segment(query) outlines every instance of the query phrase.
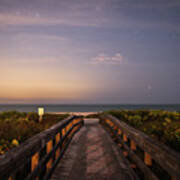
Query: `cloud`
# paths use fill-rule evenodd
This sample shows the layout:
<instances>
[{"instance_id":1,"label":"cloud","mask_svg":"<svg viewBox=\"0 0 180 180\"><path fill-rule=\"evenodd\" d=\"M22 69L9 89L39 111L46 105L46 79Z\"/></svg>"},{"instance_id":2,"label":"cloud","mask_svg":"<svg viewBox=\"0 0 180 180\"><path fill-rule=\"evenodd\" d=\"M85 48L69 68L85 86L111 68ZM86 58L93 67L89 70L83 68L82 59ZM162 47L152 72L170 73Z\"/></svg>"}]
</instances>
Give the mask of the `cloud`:
<instances>
[{"instance_id":1,"label":"cloud","mask_svg":"<svg viewBox=\"0 0 180 180\"><path fill-rule=\"evenodd\" d=\"M6 57L2 58L0 62L0 66L4 68L6 67L9 68L11 66L28 65L33 65L31 66L38 65L51 65L52 63L56 63L60 61L61 61L61 59L56 57L45 57L39 58L31 57L27 58L25 57L19 58L9 57ZM2 70L1 67L0 69Z\"/></svg>"},{"instance_id":2,"label":"cloud","mask_svg":"<svg viewBox=\"0 0 180 180\"><path fill-rule=\"evenodd\" d=\"M152 86L150 85L147 86L148 91L151 91L152 90Z\"/></svg>"},{"instance_id":3,"label":"cloud","mask_svg":"<svg viewBox=\"0 0 180 180\"><path fill-rule=\"evenodd\" d=\"M117 53L111 56L109 56L103 53L101 53L99 54L95 57L91 59L91 63L94 64L103 64L101 63L108 64L119 64L126 59L120 54L122 53Z\"/></svg>"},{"instance_id":4,"label":"cloud","mask_svg":"<svg viewBox=\"0 0 180 180\"><path fill-rule=\"evenodd\" d=\"M147 85L147 94L148 96L152 96L152 92L153 88L151 84Z\"/></svg>"},{"instance_id":5,"label":"cloud","mask_svg":"<svg viewBox=\"0 0 180 180\"><path fill-rule=\"evenodd\" d=\"M176 18L174 17L173 9L170 11L166 9L171 7L176 8L180 8L180 2L175 0L171 0L171 3L167 0L153 0L149 2L145 2L142 0L137 1L139 2L134 2L130 0L126 2L123 0L116 1L106 0L96 0L88 1L78 0L78 4L76 1L69 1L61 0L63 1L52 0L54 1L46 0L45 2L42 0L34 0L30 3L26 2L26 1L22 3L21 0L15 0L8 3L4 0L0 1L0 29L12 26L57 26L90 27L116 28L145 29L160 29L167 30L180 31L180 25L178 20L173 21L171 20Z\"/></svg>"},{"instance_id":6,"label":"cloud","mask_svg":"<svg viewBox=\"0 0 180 180\"><path fill-rule=\"evenodd\" d=\"M16 13L14 14L0 13L0 27L9 26L9 25L13 26L17 25L16 26L36 25L45 26L64 25L71 26L94 27L101 27L101 22L100 24L99 19L92 17L84 18L80 16L81 17L69 17L66 15L61 15L61 14L57 17L56 18L51 16L47 17L48 16L41 16L37 13L36 13L32 15L25 15ZM100 19L102 23L106 21L106 19L102 17Z\"/></svg>"},{"instance_id":7,"label":"cloud","mask_svg":"<svg viewBox=\"0 0 180 180\"><path fill-rule=\"evenodd\" d=\"M28 33L20 32L22 33L17 33L14 35L13 36L13 40L16 42L21 42L23 45L23 41L25 43L33 44L33 42L37 42L35 43L42 42L61 42L66 43L70 42L70 38L62 36L48 34L38 33Z\"/></svg>"}]
</instances>

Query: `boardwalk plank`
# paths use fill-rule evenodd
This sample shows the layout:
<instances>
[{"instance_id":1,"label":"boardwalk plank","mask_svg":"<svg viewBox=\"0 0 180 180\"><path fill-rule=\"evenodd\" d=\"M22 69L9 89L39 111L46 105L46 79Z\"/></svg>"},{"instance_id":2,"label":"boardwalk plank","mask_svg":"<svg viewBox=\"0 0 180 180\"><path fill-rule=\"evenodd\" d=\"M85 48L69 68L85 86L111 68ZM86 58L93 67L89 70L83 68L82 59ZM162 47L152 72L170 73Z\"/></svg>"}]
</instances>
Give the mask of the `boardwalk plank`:
<instances>
[{"instance_id":1,"label":"boardwalk plank","mask_svg":"<svg viewBox=\"0 0 180 180\"><path fill-rule=\"evenodd\" d=\"M135 179L131 173L130 174L129 168L125 162L124 157L119 156L117 148L103 128L100 126L96 120L92 121L85 121L85 125L74 137L62 160L58 165L53 174L50 180L130 180Z\"/></svg>"}]
</instances>

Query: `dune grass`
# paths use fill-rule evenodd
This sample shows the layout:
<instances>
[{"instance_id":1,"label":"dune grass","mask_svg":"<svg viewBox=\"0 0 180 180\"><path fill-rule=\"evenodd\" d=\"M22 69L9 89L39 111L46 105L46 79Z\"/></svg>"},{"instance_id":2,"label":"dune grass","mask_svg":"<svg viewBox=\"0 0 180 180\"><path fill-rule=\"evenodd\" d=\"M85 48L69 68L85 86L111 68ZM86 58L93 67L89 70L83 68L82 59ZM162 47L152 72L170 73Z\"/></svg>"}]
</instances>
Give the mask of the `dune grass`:
<instances>
[{"instance_id":1,"label":"dune grass","mask_svg":"<svg viewBox=\"0 0 180 180\"><path fill-rule=\"evenodd\" d=\"M53 114L46 114L43 116L43 120L40 124L38 121L38 114L33 112L27 113L23 113L15 111L11 111L7 112L1 112L0 115L0 155L3 154L14 147L15 147L29 138L42 131L48 128L67 117L69 116L66 114L57 115Z\"/></svg>"},{"instance_id":2,"label":"dune grass","mask_svg":"<svg viewBox=\"0 0 180 180\"><path fill-rule=\"evenodd\" d=\"M158 110L122 110L117 111L107 111L103 113L106 114L110 114L125 122L135 128L147 134L153 138L167 145L173 149L179 152L180 152L180 112L173 112Z\"/></svg>"},{"instance_id":3,"label":"dune grass","mask_svg":"<svg viewBox=\"0 0 180 180\"><path fill-rule=\"evenodd\" d=\"M171 112L159 110L117 110L113 111L107 111L102 114L110 114L116 117L130 125L135 128L147 134L153 138L167 145L180 153L180 112ZM27 113L23 113L15 111L10 111L8 112L4 112L0 113L0 155L6 152L12 148L18 146L18 145L34 135L50 127L68 116L67 114L57 114L59 115L51 114L44 114L42 123L38 123L38 114L33 112ZM99 115L94 114L89 117L95 118Z\"/></svg>"}]
</instances>

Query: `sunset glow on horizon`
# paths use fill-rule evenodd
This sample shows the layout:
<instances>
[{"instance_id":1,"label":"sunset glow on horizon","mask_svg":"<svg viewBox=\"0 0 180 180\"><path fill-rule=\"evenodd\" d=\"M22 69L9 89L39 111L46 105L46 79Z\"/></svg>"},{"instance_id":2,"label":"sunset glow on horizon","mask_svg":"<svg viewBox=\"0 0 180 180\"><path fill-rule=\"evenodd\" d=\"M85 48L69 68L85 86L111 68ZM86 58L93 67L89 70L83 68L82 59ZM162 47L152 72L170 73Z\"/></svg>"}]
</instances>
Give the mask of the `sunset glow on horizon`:
<instances>
[{"instance_id":1,"label":"sunset glow on horizon","mask_svg":"<svg viewBox=\"0 0 180 180\"><path fill-rule=\"evenodd\" d=\"M141 0L95 0L87 1L79 0L75 1L41 0L24 1L18 0L0 0L0 104L5 103L117 103L180 103L180 73L179 69L180 65L180 0L151 0L147 1Z\"/></svg>"}]
</instances>

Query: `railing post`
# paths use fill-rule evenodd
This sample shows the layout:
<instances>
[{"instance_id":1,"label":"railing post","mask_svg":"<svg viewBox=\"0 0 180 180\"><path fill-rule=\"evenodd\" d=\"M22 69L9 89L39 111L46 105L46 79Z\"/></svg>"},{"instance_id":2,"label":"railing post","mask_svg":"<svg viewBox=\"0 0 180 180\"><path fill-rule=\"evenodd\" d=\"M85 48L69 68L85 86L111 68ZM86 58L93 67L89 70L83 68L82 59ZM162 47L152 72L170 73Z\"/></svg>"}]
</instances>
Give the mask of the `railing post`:
<instances>
[{"instance_id":1,"label":"railing post","mask_svg":"<svg viewBox=\"0 0 180 180\"><path fill-rule=\"evenodd\" d=\"M152 159L149 153L145 152L144 155L144 163L148 166L152 166Z\"/></svg>"},{"instance_id":2,"label":"railing post","mask_svg":"<svg viewBox=\"0 0 180 180\"><path fill-rule=\"evenodd\" d=\"M31 139L27 140L27 143L26 143L13 151L12 149L13 156L9 158L7 152L7 155L1 157L0 164L0 179L12 180L19 179L32 179L34 180L41 179L48 176L52 167L56 165L57 164L53 164L55 159L58 160L61 154L62 146L62 142L63 136L65 139L66 133L66 125L68 125L68 130L70 130L73 126L74 128L73 124L74 116L71 116L61 122L59 122L51 128L48 130L40 133L35 136ZM55 152L53 148L55 144L59 144ZM12 166L12 162L16 162L16 166ZM75 129L81 127L81 125L77 126L74 127L77 127L72 129ZM64 140L64 144L67 142L67 138L65 142ZM44 164L41 163L45 161L46 163ZM70 134L71 137L73 131ZM50 140L49 137L53 137Z\"/></svg>"},{"instance_id":3,"label":"railing post","mask_svg":"<svg viewBox=\"0 0 180 180\"><path fill-rule=\"evenodd\" d=\"M31 171L32 173L37 166L39 162L39 153L38 152L34 154L31 159ZM38 178L35 179L38 180Z\"/></svg>"},{"instance_id":4,"label":"railing post","mask_svg":"<svg viewBox=\"0 0 180 180\"><path fill-rule=\"evenodd\" d=\"M66 125L65 129L67 133L69 129L69 124L67 124L67 127Z\"/></svg>"},{"instance_id":5,"label":"railing post","mask_svg":"<svg viewBox=\"0 0 180 180\"><path fill-rule=\"evenodd\" d=\"M39 153L37 153L33 155L31 159L31 172L34 171L34 170L38 164L39 158Z\"/></svg>"},{"instance_id":6,"label":"railing post","mask_svg":"<svg viewBox=\"0 0 180 180\"><path fill-rule=\"evenodd\" d=\"M62 148L64 148L65 143L65 139L64 139L66 132L66 128L65 126L62 130L62 137L63 139L62 144Z\"/></svg>"},{"instance_id":7,"label":"railing post","mask_svg":"<svg viewBox=\"0 0 180 180\"><path fill-rule=\"evenodd\" d=\"M128 141L127 135L124 133L123 134L123 141L126 142Z\"/></svg>"},{"instance_id":8,"label":"railing post","mask_svg":"<svg viewBox=\"0 0 180 180\"><path fill-rule=\"evenodd\" d=\"M66 131L64 127L62 130L62 136L64 137L66 133Z\"/></svg>"},{"instance_id":9,"label":"railing post","mask_svg":"<svg viewBox=\"0 0 180 180\"><path fill-rule=\"evenodd\" d=\"M58 147L58 149L56 151L55 155L55 159L59 159L58 158L60 155L60 147ZM56 142L57 145L60 141L60 133L57 133L56 136L55 140Z\"/></svg>"},{"instance_id":10,"label":"railing post","mask_svg":"<svg viewBox=\"0 0 180 180\"><path fill-rule=\"evenodd\" d=\"M124 132L123 134L123 141L125 144L128 140L127 136ZM127 151L123 151L124 156L127 157L128 156L128 152Z\"/></svg>"},{"instance_id":11,"label":"railing post","mask_svg":"<svg viewBox=\"0 0 180 180\"><path fill-rule=\"evenodd\" d=\"M130 144L131 150L134 151L136 150L136 143L132 140L131 139Z\"/></svg>"},{"instance_id":12,"label":"railing post","mask_svg":"<svg viewBox=\"0 0 180 180\"><path fill-rule=\"evenodd\" d=\"M126 158L128 156L128 152L127 151L123 151L123 154Z\"/></svg>"},{"instance_id":13,"label":"railing post","mask_svg":"<svg viewBox=\"0 0 180 180\"><path fill-rule=\"evenodd\" d=\"M118 135L122 135L122 131L119 127L118 131Z\"/></svg>"},{"instance_id":14,"label":"railing post","mask_svg":"<svg viewBox=\"0 0 180 180\"><path fill-rule=\"evenodd\" d=\"M51 139L47 144L46 146L46 150L47 154L50 153L53 148L53 142ZM52 165L52 160L53 162L52 158L50 158L46 165L47 170L51 169Z\"/></svg>"},{"instance_id":15,"label":"railing post","mask_svg":"<svg viewBox=\"0 0 180 180\"><path fill-rule=\"evenodd\" d=\"M75 125L76 124L76 120L74 118L73 120L73 124Z\"/></svg>"}]
</instances>

